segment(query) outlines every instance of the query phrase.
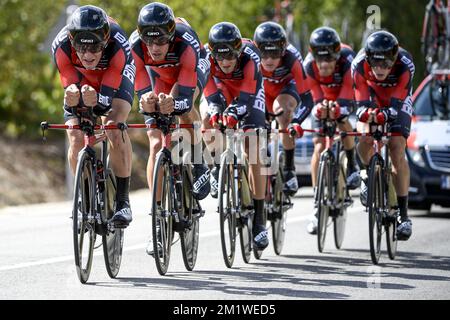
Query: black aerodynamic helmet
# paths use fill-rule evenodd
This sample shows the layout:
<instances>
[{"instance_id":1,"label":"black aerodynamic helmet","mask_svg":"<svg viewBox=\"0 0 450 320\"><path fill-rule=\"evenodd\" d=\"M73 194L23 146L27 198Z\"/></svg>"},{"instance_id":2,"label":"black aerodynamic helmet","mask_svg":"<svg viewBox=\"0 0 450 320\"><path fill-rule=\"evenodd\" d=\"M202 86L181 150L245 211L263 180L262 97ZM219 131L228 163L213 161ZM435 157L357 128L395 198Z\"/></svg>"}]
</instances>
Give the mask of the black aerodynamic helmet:
<instances>
[{"instance_id":1,"label":"black aerodynamic helmet","mask_svg":"<svg viewBox=\"0 0 450 320\"><path fill-rule=\"evenodd\" d=\"M223 59L230 59L239 57L241 53L243 47L241 34L237 26L232 23L228 22L221 22L216 24L210 29L208 41L208 45L211 53L214 58L218 60Z\"/></svg>"},{"instance_id":2,"label":"black aerodynamic helmet","mask_svg":"<svg viewBox=\"0 0 450 320\"><path fill-rule=\"evenodd\" d=\"M338 34L333 28L327 27L321 27L314 30L311 34L309 44L311 53L316 60L337 60L340 55L341 46L341 42L340 38Z\"/></svg>"},{"instance_id":3,"label":"black aerodynamic helmet","mask_svg":"<svg viewBox=\"0 0 450 320\"><path fill-rule=\"evenodd\" d=\"M370 66L374 66L378 65L387 68L389 68L393 66L398 56L399 46L397 38L389 32L382 30L384 31L377 31L373 33L367 38L364 49L366 55L366 59Z\"/></svg>"},{"instance_id":4,"label":"black aerodynamic helmet","mask_svg":"<svg viewBox=\"0 0 450 320\"><path fill-rule=\"evenodd\" d=\"M145 6L140 10L137 29L141 39L143 42L148 44L153 42L153 39L160 38L166 38L167 42L172 41L175 34L176 24L174 15L172 9L167 5L157 2L153 2Z\"/></svg>"},{"instance_id":5,"label":"black aerodynamic helmet","mask_svg":"<svg viewBox=\"0 0 450 320\"><path fill-rule=\"evenodd\" d=\"M69 38L72 45L77 51L83 51L90 47L90 51L98 52L104 49L108 42L110 35L110 26L106 12L102 9L98 7L90 5L88 5L77 8L71 16L71 20L68 26Z\"/></svg>"},{"instance_id":6,"label":"black aerodynamic helmet","mask_svg":"<svg viewBox=\"0 0 450 320\"><path fill-rule=\"evenodd\" d=\"M253 40L256 45L260 51L263 58L266 56L270 56L274 58L279 57L283 55L287 46L287 38L286 33L282 26L276 23L272 22L264 22L257 27L255 31Z\"/></svg>"}]
</instances>

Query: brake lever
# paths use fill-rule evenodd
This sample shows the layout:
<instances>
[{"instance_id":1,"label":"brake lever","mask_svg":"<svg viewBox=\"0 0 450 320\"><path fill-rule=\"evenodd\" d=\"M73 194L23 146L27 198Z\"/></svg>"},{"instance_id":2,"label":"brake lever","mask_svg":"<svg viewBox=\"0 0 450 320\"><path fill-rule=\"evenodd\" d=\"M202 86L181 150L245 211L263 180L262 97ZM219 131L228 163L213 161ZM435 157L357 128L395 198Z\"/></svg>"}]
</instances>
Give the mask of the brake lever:
<instances>
[{"instance_id":1,"label":"brake lever","mask_svg":"<svg viewBox=\"0 0 450 320\"><path fill-rule=\"evenodd\" d=\"M117 125L118 128L121 132L122 138L122 140L125 144L124 132L128 127L126 123L119 122Z\"/></svg>"}]
</instances>

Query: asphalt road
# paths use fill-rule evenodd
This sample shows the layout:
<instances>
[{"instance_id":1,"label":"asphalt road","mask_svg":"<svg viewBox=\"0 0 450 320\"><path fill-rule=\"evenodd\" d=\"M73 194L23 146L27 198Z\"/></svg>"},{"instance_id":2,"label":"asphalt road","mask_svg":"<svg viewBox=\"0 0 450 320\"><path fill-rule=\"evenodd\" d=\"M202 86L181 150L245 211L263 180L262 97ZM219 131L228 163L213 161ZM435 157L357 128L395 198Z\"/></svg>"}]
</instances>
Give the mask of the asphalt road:
<instances>
[{"instance_id":1,"label":"asphalt road","mask_svg":"<svg viewBox=\"0 0 450 320\"><path fill-rule=\"evenodd\" d=\"M294 208L289 211L285 245L282 254L278 257L271 246L264 252L261 260L252 259L251 264L245 264L238 250L233 269L226 268L222 259L216 201L209 197L201 203L208 213L201 219L199 252L195 269L191 272L185 271L179 242L174 245L169 270L166 276L159 276L153 258L146 254L145 247L150 233L149 192L144 190L133 193L131 197L134 220L125 233L124 251L121 269L116 279L109 279L105 268L101 248L97 249L90 278L86 285L79 284L74 263L70 213L72 204L68 202L7 208L0 210L0 299L178 299L182 300L225 299L283 299L450 299L450 210L433 206L432 213L412 211L413 235L409 241L399 243L397 259L391 262L384 250L379 266L373 266L370 260L367 217L357 199L348 212L347 230L342 250L335 249L331 230L328 236L325 253L318 253L316 237L307 234L305 228L312 210L312 189L303 187L294 199Z\"/></svg>"}]
</instances>

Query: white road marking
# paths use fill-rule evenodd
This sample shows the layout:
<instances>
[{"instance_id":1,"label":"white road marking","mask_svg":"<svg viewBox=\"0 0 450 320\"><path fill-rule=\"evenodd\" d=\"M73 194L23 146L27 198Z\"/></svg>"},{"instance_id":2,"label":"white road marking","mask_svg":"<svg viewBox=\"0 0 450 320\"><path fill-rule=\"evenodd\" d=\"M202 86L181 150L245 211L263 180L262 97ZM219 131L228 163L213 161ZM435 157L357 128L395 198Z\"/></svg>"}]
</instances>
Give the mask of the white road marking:
<instances>
[{"instance_id":1,"label":"white road marking","mask_svg":"<svg viewBox=\"0 0 450 320\"><path fill-rule=\"evenodd\" d=\"M52 264L74 260L74 255L64 256L51 258L35 261L16 264L12 265L0 266L0 272L25 268L43 265L47 265ZM138 244L130 246L123 249L125 251L132 251L142 249L146 247L146 244ZM200 234L200 238L206 238L220 235L220 231L218 230L216 231L212 231ZM298 222L307 220L309 217L301 216L303 217L288 218L287 222L290 223ZM103 255L103 251L101 250L94 253L94 257Z\"/></svg>"}]
</instances>

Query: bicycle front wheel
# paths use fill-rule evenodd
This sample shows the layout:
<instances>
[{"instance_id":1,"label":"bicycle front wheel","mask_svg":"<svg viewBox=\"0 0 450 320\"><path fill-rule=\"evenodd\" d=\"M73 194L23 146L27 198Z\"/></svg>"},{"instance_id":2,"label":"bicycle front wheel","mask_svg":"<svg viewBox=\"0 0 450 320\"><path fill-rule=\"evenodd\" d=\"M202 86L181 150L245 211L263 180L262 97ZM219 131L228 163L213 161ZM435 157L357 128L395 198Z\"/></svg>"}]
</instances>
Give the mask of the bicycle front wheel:
<instances>
[{"instance_id":1,"label":"bicycle front wheel","mask_svg":"<svg viewBox=\"0 0 450 320\"><path fill-rule=\"evenodd\" d=\"M383 225L382 217L385 203L382 176L382 163L378 156L375 156L370 160L368 182L368 196L367 201L369 217L369 235L371 259L374 264L378 264L381 253L381 244Z\"/></svg>"},{"instance_id":2,"label":"bicycle front wheel","mask_svg":"<svg viewBox=\"0 0 450 320\"><path fill-rule=\"evenodd\" d=\"M152 231L154 256L157 269L160 275L165 275L168 269L170 258L173 234L173 218L172 213L176 205L174 202L174 187L171 181L171 174L168 160L164 152L159 152L156 158L153 178L152 201ZM158 204L158 189L160 192L160 204Z\"/></svg>"},{"instance_id":3,"label":"bicycle front wheel","mask_svg":"<svg viewBox=\"0 0 450 320\"><path fill-rule=\"evenodd\" d=\"M330 163L331 159L329 153L323 153L320 162L319 166L318 183L318 190L317 188L318 195L317 199L318 203L318 228L317 232L318 248L319 252L323 252L326 237L326 233L329 219L329 213L330 209L329 204L332 195L330 191L331 187L330 180Z\"/></svg>"},{"instance_id":4,"label":"bicycle front wheel","mask_svg":"<svg viewBox=\"0 0 450 320\"><path fill-rule=\"evenodd\" d=\"M236 237L236 219L235 210L237 206L234 202L235 194L239 190L235 190L233 183L234 183L231 170L232 167L227 160L226 155L222 159L219 174L219 187L218 192L219 204L218 208L220 221L220 228L222 251L225 264L228 268L231 268L233 264L235 255Z\"/></svg>"},{"instance_id":5,"label":"bicycle front wheel","mask_svg":"<svg viewBox=\"0 0 450 320\"><path fill-rule=\"evenodd\" d=\"M334 209L336 210L335 215L333 219L334 225L334 237L335 247L338 249L341 249L344 238L347 215L347 210L345 204L346 199L348 196L348 192L346 182L347 170L347 160L345 155L345 151L341 151L339 159L339 173L337 179L337 192L338 202L340 205L339 209Z\"/></svg>"},{"instance_id":6,"label":"bicycle front wheel","mask_svg":"<svg viewBox=\"0 0 450 320\"><path fill-rule=\"evenodd\" d=\"M190 165L183 165L183 184L184 202L182 214L183 218L188 224L184 230L180 234L182 254L185 267L188 271L192 271L196 263L199 240L199 220L201 213L201 208L199 202L193 197L191 177L192 177Z\"/></svg>"},{"instance_id":7,"label":"bicycle front wheel","mask_svg":"<svg viewBox=\"0 0 450 320\"><path fill-rule=\"evenodd\" d=\"M121 228L117 228L112 231L106 229L106 234L102 236L103 250L105 263L108 274L111 278L116 278L120 268L123 250L124 233L124 229ZM105 195L104 199L105 203L105 208L104 206L106 221L108 221L114 214L114 201L117 187L114 174L110 171L108 174L105 185Z\"/></svg>"},{"instance_id":8,"label":"bicycle front wheel","mask_svg":"<svg viewBox=\"0 0 450 320\"><path fill-rule=\"evenodd\" d=\"M95 225L95 192L96 188L94 179L93 164L90 156L87 151L82 151L78 157L78 161L75 178L73 210L72 214L73 224L73 238L75 262L78 277L81 283L86 283L89 277L92 265L94 245L96 240Z\"/></svg>"}]
</instances>

